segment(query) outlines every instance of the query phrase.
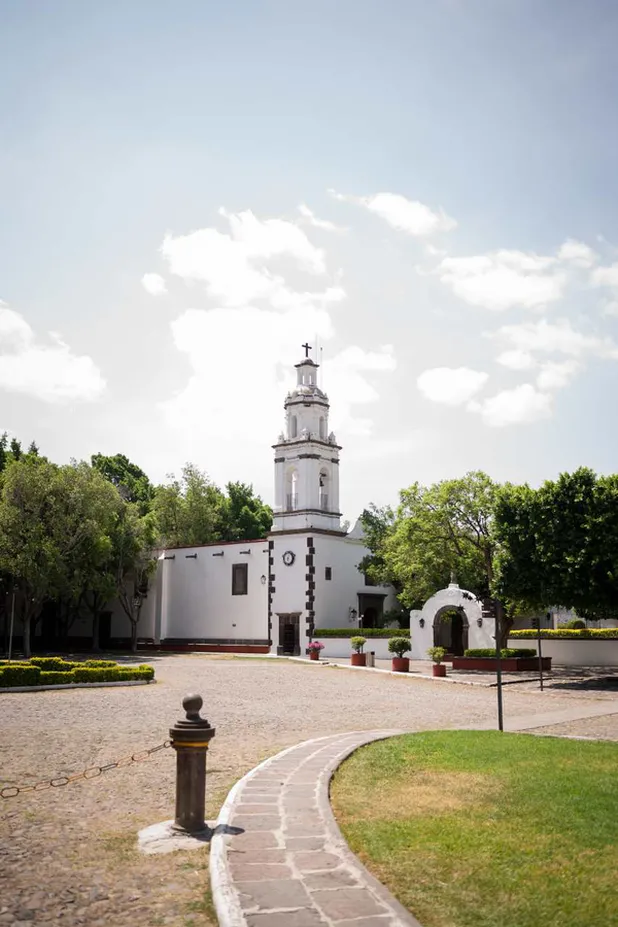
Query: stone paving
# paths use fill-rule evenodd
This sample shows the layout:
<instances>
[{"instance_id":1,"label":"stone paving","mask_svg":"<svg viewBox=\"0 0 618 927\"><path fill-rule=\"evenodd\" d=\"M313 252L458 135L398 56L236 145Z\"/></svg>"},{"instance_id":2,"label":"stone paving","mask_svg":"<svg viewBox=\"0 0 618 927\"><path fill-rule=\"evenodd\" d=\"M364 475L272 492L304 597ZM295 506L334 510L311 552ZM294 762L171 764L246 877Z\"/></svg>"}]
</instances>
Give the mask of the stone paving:
<instances>
[{"instance_id":1,"label":"stone paving","mask_svg":"<svg viewBox=\"0 0 618 927\"><path fill-rule=\"evenodd\" d=\"M282 753L263 764L238 783L223 808L218 821L218 831L239 831L234 835L216 834L212 844L210 866L214 898L221 927L284 927L343 927L355 925L359 927L419 927L418 923L381 884L376 881L348 848L334 820L329 803L329 782L333 771L354 749L376 739L396 735L399 731L382 731L373 733L356 732L308 741Z\"/></svg>"}]
</instances>

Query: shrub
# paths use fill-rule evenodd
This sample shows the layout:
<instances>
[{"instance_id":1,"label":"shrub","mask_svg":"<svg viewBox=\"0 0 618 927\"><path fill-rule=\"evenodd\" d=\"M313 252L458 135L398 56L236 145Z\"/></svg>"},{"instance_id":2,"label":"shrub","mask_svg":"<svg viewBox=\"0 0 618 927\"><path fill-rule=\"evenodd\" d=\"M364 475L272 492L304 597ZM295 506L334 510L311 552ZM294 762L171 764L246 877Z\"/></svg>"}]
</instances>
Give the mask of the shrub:
<instances>
[{"instance_id":1,"label":"shrub","mask_svg":"<svg viewBox=\"0 0 618 927\"><path fill-rule=\"evenodd\" d=\"M38 684L41 671L39 667L30 665L12 665L0 668L0 687L29 686Z\"/></svg>"},{"instance_id":2,"label":"shrub","mask_svg":"<svg viewBox=\"0 0 618 927\"><path fill-rule=\"evenodd\" d=\"M362 653L364 645L366 642L366 638L361 636L354 636L350 638L350 643L353 651L357 653Z\"/></svg>"},{"instance_id":3,"label":"shrub","mask_svg":"<svg viewBox=\"0 0 618 927\"><path fill-rule=\"evenodd\" d=\"M388 644L388 651L393 654L402 659L406 653L410 651L410 638L401 636L389 639Z\"/></svg>"},{"instance_id":4,"label":"shrub","mask_svg":"<svg viewBox=\"0 0 618 927\"><path fill-rule=\"evenodd\" d=\"M40 676L38 682L39 685L50 685L74 683L75 679L73 675L73 671L51 671L41 670Z\"/></svg>"},{"instance_id":5,"label":"shrub","mask_svg":"<svg viewBox=\"0 0 618 927\"><path fill-rule=\"evenodd\" d=\"M502 659L515 658L519 657L523 658L536 657L537 653L535 649L531 648L503 648L500 653ZM464 657L481 658L496 658L496 652L494 648L478 648L476 649L468 649L464 651Z\"/></svg>"},{"instance_id":6,"label":"shrub","mask_svg":"<svg viewBox=\"0 0 618 927\"><path fill-rule=\"evenodd\" d=\"M116 661L104 660L99 660L93 659L84 661L83 666L95 668L106 668L119 666Z\"/></svg>"},{"instance_id":7,"label":"shrub","mask_svg":"<svg viewBox=\"0 0 618 927\"><path fill-rule=\"evenodd\" d=\"M61 657L32 657L30 661L31 664L39 667L43 671L70 671L76 664L73 662L66 661Z\"/></svg>"},{"instance_id":8,"label":"shrub","mask_svg":"<svg viewBox=\"0 0 618 927\"><path fill-rule=\"evenodd\" d=\"M428 656L437 664L439 665L445 657L447 652L444 647L435 646L428 649L427 652Z\"/></svg>"},{"instance_id":9,"label":"shrub","mask_svg":"<svg viewBox=\"0 0 618 927\"><path fill-rule=\"evenodd\" d=\"M584 620L580 619L572 619L563 624L559 625L560 628L575 630L579 630L586 629L586 624Z\"/></svg>"},{"instance_id":10,"label":"shrub","mask_svg":"<svg viewBox=\"0 0 618 927\"><path fill-rule=\"evenodd\" d=\"M541 639L552 640L574 640L607 639L618 640L618 628L598 629L575 629L559 628L553 629L542 630L540 634ZM524 629L526 630L511 631L509 635L510 639L522 639L537 638L540 633L534 629Z\"/></svg>"},{"instance_id":11,"label":"shrub","mask_svg":"<svg viewBox=\"0 0 618 927\"><path fill-rule=\"evenodd\" d=\"M396 628L387 629L383 628L348 628L323 628L315 629L313 633L317 637L344 638L352 638L360 633L367 638L388 639L394 637L404 637L409 636L410 631Z\"/></svg>"},{"instance_id":12,"label":"shrub","mask_svg":"<svg viewBox=\"0 0 618 927\"><path fill-rule=\"evenodd\" d=\"M324 647L325 645L319 641L313 639L307 646L307 651L314 651L319 653Z\"/></svg>"}]
</instances>

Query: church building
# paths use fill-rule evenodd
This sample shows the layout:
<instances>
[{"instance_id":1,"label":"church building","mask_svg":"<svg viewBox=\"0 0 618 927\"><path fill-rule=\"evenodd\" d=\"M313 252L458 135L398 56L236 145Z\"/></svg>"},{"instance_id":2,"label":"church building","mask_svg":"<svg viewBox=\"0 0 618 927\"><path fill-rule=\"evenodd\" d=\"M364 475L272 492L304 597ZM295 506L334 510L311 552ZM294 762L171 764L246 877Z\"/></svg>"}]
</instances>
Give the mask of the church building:
<instances>
[{"instance_id":1,"label":"church building","mask_svg":"<svg viewBox=\"0 0 618 927\"><path fill-rule=\"evenodd\" d=\"M394 607L395 599L391 587L369 585L357 566L367 553L359 521L350 533L342 528L339 498L340 447L329 425L329 399L317 382L318 365L309 357L310 345L304 344L304 356L296 366L296 384L284 400L285 422L274 448L275 501L271 534L262 540L222 543L160 551L138 626L139 640L163 647L301 654L317 628L375 626L385 610ZM110 640L128 637L128 620L118 608L111 617Z\"/></svg>"}]
</instances>

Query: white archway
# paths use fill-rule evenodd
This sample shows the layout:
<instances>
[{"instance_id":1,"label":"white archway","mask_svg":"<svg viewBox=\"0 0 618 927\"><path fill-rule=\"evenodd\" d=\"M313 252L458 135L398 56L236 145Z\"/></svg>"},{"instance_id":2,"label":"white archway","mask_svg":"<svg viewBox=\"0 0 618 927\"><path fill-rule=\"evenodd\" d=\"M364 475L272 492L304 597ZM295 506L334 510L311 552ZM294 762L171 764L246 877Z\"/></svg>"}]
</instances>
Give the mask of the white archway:
<instances>
[{"instance_id":1,"label":"white archway","mask_svg":"<svg viewBox=\"0 0 618 927\"><path fill-rule=\"evenodd\" d=\"M482 604L473 593L460 588L457 583L450 583L448 587L436 593L426 602L421 610L410 611L411 653L412 660L428 660L427 650L434 645L434 631L442 613L448 610L458 610L462 616L463 643L468 649L494 647L495 620L483 615Z\"/></svg>"}]
</instances>

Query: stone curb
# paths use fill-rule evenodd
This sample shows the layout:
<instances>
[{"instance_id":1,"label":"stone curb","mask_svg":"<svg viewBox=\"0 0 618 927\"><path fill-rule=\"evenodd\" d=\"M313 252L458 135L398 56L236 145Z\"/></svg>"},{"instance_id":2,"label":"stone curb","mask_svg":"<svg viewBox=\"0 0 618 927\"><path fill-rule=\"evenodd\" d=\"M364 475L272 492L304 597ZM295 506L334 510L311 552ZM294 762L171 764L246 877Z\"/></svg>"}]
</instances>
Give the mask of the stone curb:
<instances>
[{"instance_id":1,"label":"stone curb","mask_svg":"<svg viewBox=\"0 0 618 927\"><path fill-rule=\"evenodd\" d=\"M343 921L340 916L331 917L314 901L316 895L307 895L305 884L317 870L302 873L293 880L311 901L311 905L275 909L267 905L261 910L243 910L237 883L247 876L234 880L228 854L239 850L242 845L242 836L238 837L238 845L230 848L230 840L234 840L234 819L246 788L264 772L284 759L299 754L298 765L292 769L286 764L277 778L290 779L307 763L319 762L321 750L342 743L335 755L324 755L322 768L310 774L315 776L315 784L306 783L306 793L317 797L317 811L312 811L311 825L321 825L325 832L324 855L340 857L336 869L345 872L351 889L312 890L320 896L349 893L368 900L369 909L366 915L356 913L353 917L360 924L380 923L384 927L421 927L410 914L368 871L350 850L337 824L330 806L329 786L333 773L345 759L359 748L374 741L400 735L400 730L367 732L351 732L309 740L289 748L261 763L240 780L230 791L221 809L212 839L210 857L210 872L212 892L220 927L244 927L258 922L268 927L272 918L278 923L287 923L280 918L307 917L302 923L332 925ZM286 846L281 827L284 817L278 805L272 804L280 823L272 832L278 836L277 853L302 853L299 849ZM263 881L242 882L246 890L247 885L269 885L267 876ZM250 862L260 864L260 849L255 849ZM267 790L275 780L266 778L262 781ZM264 835L258 827L253 833L254 837ZM286 788L286 783L282 781L280 793ZM351 923L344 914L345 923ZM299 838L289 837L290 842Z\"/></svg>"},{"instance_id":2,"label":"stone curb","mask_svg":"<svg viewBox=\"0 0 618 927\"><path fill-rule=\"evenodd\" d=\"M6 693L17 692L21 693L30 692L90 688L99 687L111 687L126 686L149 685L155 683L157 679L149 680L125 680L106 682L78 683L60 684L33 686L24 686L0 687L0 694Z\"/></svg>"}]
</instances>

